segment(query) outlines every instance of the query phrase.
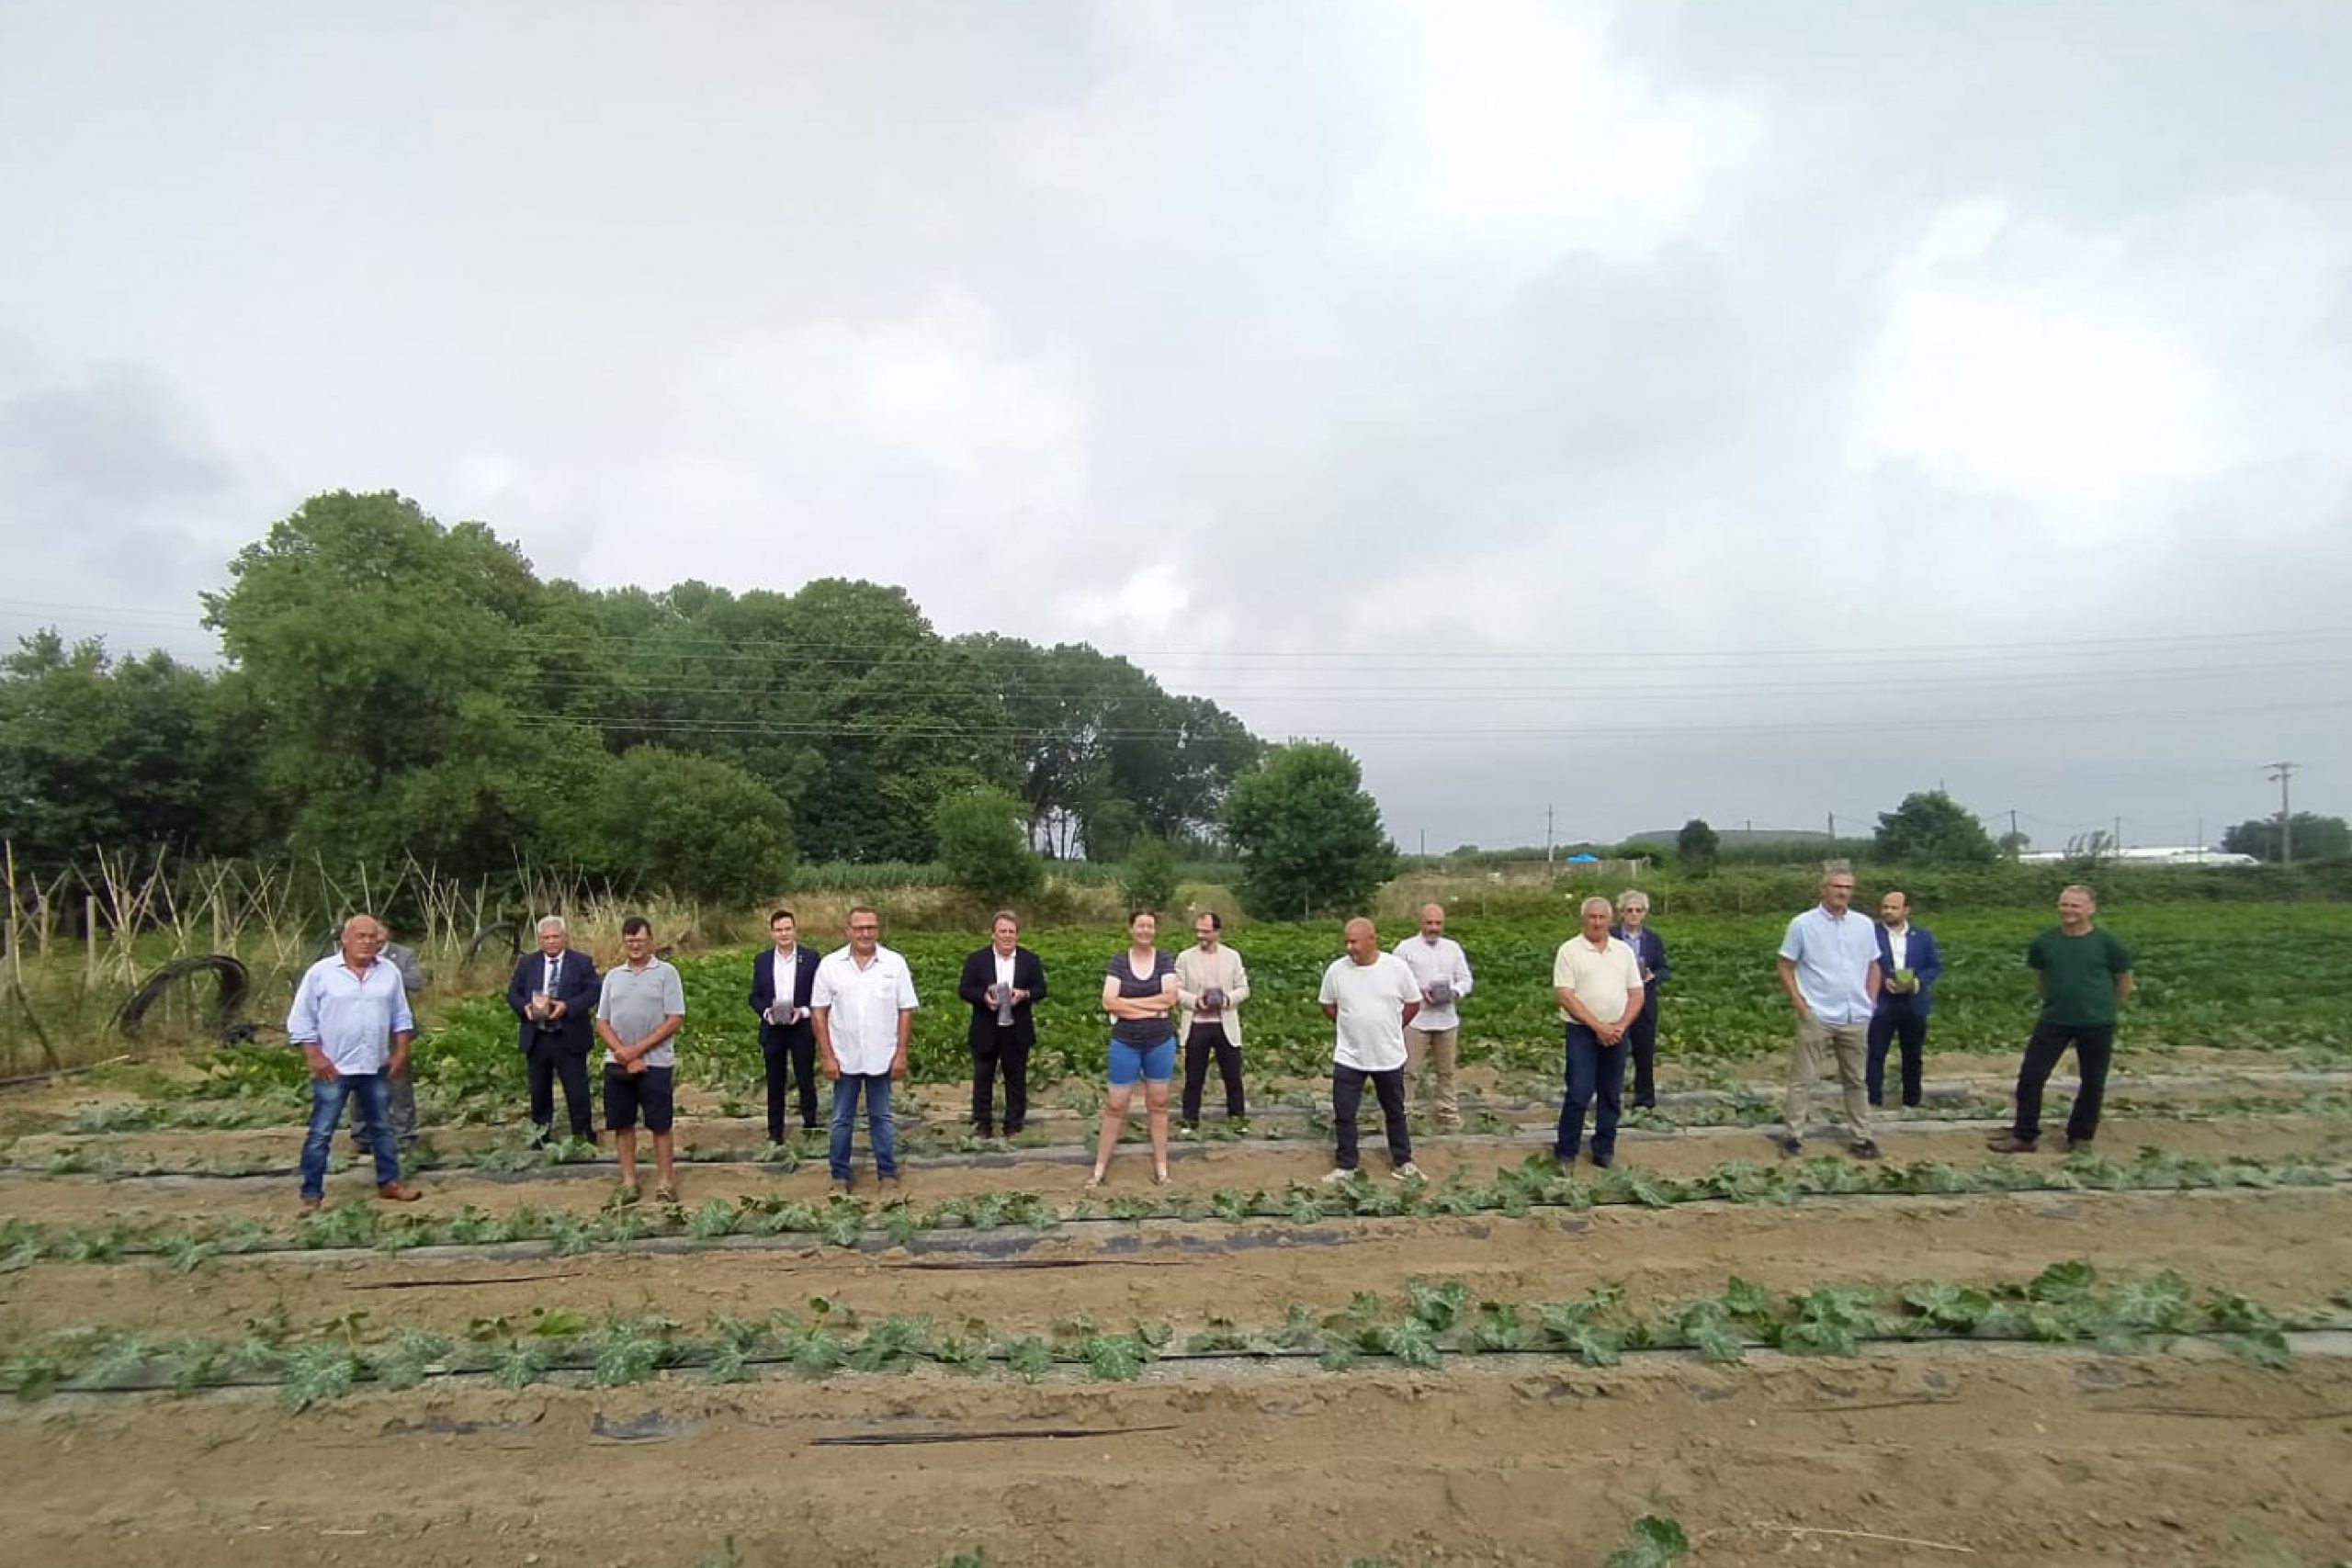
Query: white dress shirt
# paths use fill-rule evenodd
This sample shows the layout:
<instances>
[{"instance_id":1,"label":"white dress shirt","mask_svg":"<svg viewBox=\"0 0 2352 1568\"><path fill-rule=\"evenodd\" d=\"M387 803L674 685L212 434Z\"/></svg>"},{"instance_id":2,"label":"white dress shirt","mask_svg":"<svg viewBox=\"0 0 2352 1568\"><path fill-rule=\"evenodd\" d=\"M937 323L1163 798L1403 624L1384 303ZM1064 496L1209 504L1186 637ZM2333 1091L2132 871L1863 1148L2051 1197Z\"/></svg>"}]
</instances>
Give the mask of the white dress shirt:
<instances>
[{"instance_id":1,"label":"white dress shirt","mask_svg":"<svg viewBox=\"0 0 2352 1568\"><path fill-rule=\"evenodd\" d=\"M908 966L900 954L878 943L871 959L861 968L848 945L835 951L820 963L812 992L812 1009L826 1011L832 1054L843 1073L868 1076L889 1074L895 1060L899 1013L919 1006Z\"/></svg>"}]
</instances>

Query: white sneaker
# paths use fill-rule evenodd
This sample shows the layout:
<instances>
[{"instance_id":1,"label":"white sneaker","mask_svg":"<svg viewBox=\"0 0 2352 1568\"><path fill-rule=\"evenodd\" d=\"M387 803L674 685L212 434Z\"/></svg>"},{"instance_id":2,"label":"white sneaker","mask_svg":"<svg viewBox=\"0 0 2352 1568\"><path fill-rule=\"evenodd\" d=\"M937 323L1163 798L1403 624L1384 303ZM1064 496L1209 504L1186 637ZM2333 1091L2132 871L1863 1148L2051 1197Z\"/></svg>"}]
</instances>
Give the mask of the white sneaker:
<instances>
[{"instance_id":1,"label":"white sneaker","mask_svg":"<svg viewBox=\"0 0 2352 1568\"><path fill-rule=\"evenodd\" d=\"M1346 1183L1356 1174L1347 1169L1334 1168L1326 1174L1321 1179L1321 1185L1328 1187L1334 1187Z\"/></svg>"},{"instance_id":2,"label":"white sneaker","mask_svg":"<svg viewBox=\"0 0 2352 1568\"><path fill-rule=\"evenodd\" d=\"M1393 1170L1393 1178L1401 1182L1413 1182L1426 1179L1424 1174L1416 1164L1409 1161Z\"/></svg>"}]
</instances>

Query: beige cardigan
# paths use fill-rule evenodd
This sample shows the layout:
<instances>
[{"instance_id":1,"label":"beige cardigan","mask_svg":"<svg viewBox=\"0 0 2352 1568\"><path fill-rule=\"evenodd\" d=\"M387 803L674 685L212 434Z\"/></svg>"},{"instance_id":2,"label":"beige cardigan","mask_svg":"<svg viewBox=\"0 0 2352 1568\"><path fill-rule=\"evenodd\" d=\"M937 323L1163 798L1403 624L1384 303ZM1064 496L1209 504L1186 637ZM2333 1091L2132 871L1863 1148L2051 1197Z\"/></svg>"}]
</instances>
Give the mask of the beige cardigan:
<instances>
[{"instance_id":1,"label":"beige cardigan","mask_svg":"<svg viewBox=\"0 0 2352 1568\"><path fill-rule=\"evenodd\" d=\"M1207 990L1220 987L1226 992L1226 1008L1215 1017L1228 1039L1238 1049L1242 1040L1237 1008L1250 996L1248 978L1239 953L1221 943L1214 954L1203 952L1196 944L1179 953L1175 960L1180 1017L1179 1040L1190 1036L1200 996Z\"/></svg>"}]
</instances>

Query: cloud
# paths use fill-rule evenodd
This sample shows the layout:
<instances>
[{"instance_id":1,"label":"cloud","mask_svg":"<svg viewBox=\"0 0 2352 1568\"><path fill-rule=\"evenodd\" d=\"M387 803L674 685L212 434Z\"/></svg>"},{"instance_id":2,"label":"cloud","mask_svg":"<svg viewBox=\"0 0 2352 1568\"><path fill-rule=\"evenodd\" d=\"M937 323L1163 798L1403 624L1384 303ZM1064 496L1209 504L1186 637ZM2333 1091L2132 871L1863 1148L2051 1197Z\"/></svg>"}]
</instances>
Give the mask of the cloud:
<instances>
[{"instance_id":1,"label":"cloud","mask_svg":"<svg viewBox=\"0 0 2352 1568\"><path fill-rule=\"evenodd\" d=\"M1595 6L1558 7L1530 0L1469 0L1447 6L1394 6L1374 11L1372 28L1397 78L1398 111L1386 120L1385 144L1349 187L1340 221L1351 239L1383 251L1421 259L1493 254L1522 265L1576 252L1620 261L1645 257L1701 223L1712 186L1756 154L1766 128L1753 107L1725 95L1665 86L1610 47L1610 10Z\"/></svg>"}]
</instances>

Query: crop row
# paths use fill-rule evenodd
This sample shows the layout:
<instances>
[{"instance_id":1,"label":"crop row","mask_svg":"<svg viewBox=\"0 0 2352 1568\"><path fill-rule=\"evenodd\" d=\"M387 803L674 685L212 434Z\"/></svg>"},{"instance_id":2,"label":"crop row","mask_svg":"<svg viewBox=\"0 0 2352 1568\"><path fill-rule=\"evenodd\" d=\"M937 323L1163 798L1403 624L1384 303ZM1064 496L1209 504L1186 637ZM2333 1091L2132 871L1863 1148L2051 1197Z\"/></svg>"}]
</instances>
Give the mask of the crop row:
<instances>
[{"instance_id":1,"label":"crop row","mask_svg":"<svg viewBox=\"0 0 2352 1568\"><path fill-rule=\"evenodd\" d=\"M1482 1298L1460 1280L1411 1280L1396 1301L1360 1292L1340 1311L1292 1304L1279 1323L1248 1325L1213 1316L1180 1342L1170 1324L1137 1322L1114 1332L1081 1315L1059 1318L1046 1333L1004 1334L974 1318L945 1325L928 1316L885 1316L869 1324L824 1297L759 1317L714 1317L695 1333L671 1317L618 1315L597 1324L581 1314L540 1307L523 1324L504 1315L476 1319L462 1337L406 1327L378 1338L358 1311L299 1332L282 1309L249 1321L243 1337L146 1337L109 1327L78 1325L19 1346L0 1363L0 1386L28 1401L54 1393L275 1385L288 1408L298 1411L367 1385L407 1389L440 1376L479 1375L516 1389L558 1373L579 1373L600 1387L642 1382L663 1371L693 1370L713 1382L744 1382L763 1368L787 1368L807 1376L903 1371L922 1363L967 1372L1001 1371L1034 1380L1060 1368L1081 1368L1095 1379L1131 1380L1155 1360L1306 1357L1335 1371L1374 1358L1427 1369L1461 1355L1555 1355L1605 1368L1634 1350L1673 1350L1727 1363L1759 1347L1799 1355L1854 1357L1873 1342L1965 1339L2092 1343L2114 1354L2160 1348L2183 1336L2210 1337L2254 1362L2277 1367L2290 1359L2288 1328L2315 1322L2221 1290L2196 1291L2175 1273L2102 1280L2088 1263L2068 1260L2026 1280L1973 1285L1926 1280L1890 1288L1828 1284L1785 1295L1735 1277L1722 1292L1642 1313L1613 1285L1566 1301L1518 1303Z\"/></svg>"},{"instance_id":2,"label":"crop row","mask_svg":"<svg viewBox=\"0 0 2352 1568\"><path fill-rule=\"evenodd\" d=\"M1498 1170L1492 1181L1400 1184L1363 1175L1333 1187L1295 1181L1283 1190L1139 1192L1058 1204L1035 1192L998 1191L953 1196L922 1207L904 1198L876 1205L841 1196L818 1203L768 1195L707 1200L697 1206L612 1204L591 1216L526 1203L497 1215L469 1203L448 1216L418 1215L357 1201L327 1206L282 1229L259 1217L157 1222L119 1219L92 1226L50 1226L17 1217L0 1222L0 1273L47 1261L97 1263L152 1258L185 1273L228 1255L360 1248L399 1253L421 1247L542 1244L557 1257L620 1247L656 1238L714 1242L735 1236L805 1236L846 1248L875 1239L900 1245L926 1233L1053 1228L1065 1224L1148 1221L1316 1224L1329 1219L1525 1214L1537 1208L1667 1207L1690 1203L1774 1204L1825 1198L1992 1195L2047 1191L2137 1192L2324 1188L2342 1183L2346 1173L2302 1158L2218 1160L2149 1148L2128 1165L2085 1153L2056 1163L1996 1163L1970 1168L1939 1161L1864 1165L1832 1156L1780 1165L1732 1159L1688 1179L1619 1167L1581 1176L1563 1171L1545 1155Z\"/></svg>"}]
</instances>

